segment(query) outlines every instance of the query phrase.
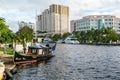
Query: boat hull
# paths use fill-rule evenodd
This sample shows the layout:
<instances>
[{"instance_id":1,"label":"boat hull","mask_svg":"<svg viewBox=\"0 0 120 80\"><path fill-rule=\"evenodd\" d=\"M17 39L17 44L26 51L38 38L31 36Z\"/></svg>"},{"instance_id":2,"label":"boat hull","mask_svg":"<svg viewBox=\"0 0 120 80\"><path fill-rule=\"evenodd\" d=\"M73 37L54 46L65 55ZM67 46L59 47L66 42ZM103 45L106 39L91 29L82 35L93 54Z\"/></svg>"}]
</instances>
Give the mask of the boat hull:
<instances>
[{"instance_id":1,"label":"boat hull","mask_svg":"<svg viewBox=\"0 0 120 80\"><path fill-rule=\"evenodd\" d=\"M51 59L53 57L55 56L51 54L45 55L40 55L36 57L28 56L19 54L16 52L15 51L14 62L16 64L24 64L33 63L37 62L44 61Z\"/></svg>"}]
</instances>

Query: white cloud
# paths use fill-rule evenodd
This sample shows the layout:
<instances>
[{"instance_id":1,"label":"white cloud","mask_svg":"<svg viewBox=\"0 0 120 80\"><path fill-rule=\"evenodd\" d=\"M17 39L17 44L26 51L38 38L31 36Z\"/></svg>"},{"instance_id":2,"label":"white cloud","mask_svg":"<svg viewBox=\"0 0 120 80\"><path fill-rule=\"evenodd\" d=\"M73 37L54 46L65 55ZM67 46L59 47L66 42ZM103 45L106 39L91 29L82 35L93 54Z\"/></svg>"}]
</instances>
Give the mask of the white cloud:
<instances>
[{"instance_id":1,"label":"white cloud","mask_svg":"<svg viewBox=\"0 0 120 80\"><path fill-rule=\"evenodd\" d=\"M114 15L118 17L120 17L120 12L119 7L120 7L119 3L120 5L120 0L0 0L0 17L4 17L7 21L7 22L10 26L11 29L16 30L16 26L18 28L17 24L18 20L35 22L35 18L36 12L37 9L37 13L40 14L45 9L50 8L48 7L52 4L60 4L69 6L70 10L70 20L75 19L79 19L83 17L84 16L90 15L103 14L109 14Z\"/></svg>"}]
</instances>

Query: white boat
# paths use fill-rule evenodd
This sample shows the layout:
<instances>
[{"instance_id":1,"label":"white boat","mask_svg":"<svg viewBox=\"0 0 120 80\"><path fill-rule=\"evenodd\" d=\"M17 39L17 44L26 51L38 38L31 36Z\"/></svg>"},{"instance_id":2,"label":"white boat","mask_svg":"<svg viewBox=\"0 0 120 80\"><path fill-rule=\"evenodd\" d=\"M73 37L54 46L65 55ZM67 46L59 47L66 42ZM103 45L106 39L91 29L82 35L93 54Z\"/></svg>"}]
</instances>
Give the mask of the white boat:
<instances>
[{"instance_id":1,"label":"white boat","mask_svg":"<svg viewBox=\"0 0 120 80\"><path fill-rule=\"evenodd\" d=\"M64 40L61 39L56 42L59 44L64 43Z\"/></svg>"},{"instance_id":2,"label":"white boat","mask_svg":"<svg viewBox=\"0 0 120 80\"><path fill-rule=\"evenodd\" d=\"M47 43L45 44L49 43L54 42L49 38L44 38L43 40L42 38L42 43Z\"/></svg>"},{"instance_id":3,"label":"white boat","mask_svg":"<svg viewBox=\"0 0 120 80\"><path fill-rule=\"evenodd\" d=\"M77 38L73 35L69 36L63 41L67 44L79 44L79 42Z\"/></svg>"}]
</instances>

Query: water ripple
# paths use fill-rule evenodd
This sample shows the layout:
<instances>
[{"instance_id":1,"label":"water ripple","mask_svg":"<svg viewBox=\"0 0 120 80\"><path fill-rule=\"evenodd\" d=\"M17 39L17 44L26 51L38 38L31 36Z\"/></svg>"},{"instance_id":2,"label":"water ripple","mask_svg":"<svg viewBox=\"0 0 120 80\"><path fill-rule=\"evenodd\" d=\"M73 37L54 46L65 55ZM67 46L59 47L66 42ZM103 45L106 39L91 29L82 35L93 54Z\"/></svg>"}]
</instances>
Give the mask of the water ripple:
<instances>
[{"instance_id":1,"label":"water ripple","mask_svg":"<svg viewBox=\"0 0 120 80\"><path fill-rule=\"evenodd\" d=\"M72 45L62 44L58 44L57 47L57 49L55 53L55 57L50 60L49 61L36 64L29 65L22 67L18 68L18 73L14 75L14 76L13 80L120 80L120 47L118 46L104 46L80 45Z\"/></svg>"}]
</instances>

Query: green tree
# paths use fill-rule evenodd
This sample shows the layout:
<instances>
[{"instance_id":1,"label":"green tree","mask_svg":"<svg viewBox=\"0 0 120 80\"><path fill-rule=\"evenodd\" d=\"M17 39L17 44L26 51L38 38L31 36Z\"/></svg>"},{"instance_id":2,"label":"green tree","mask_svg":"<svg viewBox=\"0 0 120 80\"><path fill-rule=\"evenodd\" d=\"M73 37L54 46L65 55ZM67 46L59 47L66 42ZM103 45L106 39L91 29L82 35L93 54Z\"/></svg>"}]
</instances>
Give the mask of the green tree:
<instances>
[{"instance_id":1,"label":"green tree","mask_svg":"<svg viewBox=\"0 0 120 80\"><path fill-rule=\"evenodd\" d=\"M3 44L4 43L6 45L6 43L12 43L13 42L14 33L10 30L8 25L7 26L4 18L0 18L0 44ZM4 54L6 51L4 50ZM4 48L4 49L6 49Z\"/></svg>"},{"instance_id":2,"label":"green tree","mask_svg":"<svg viewBox=\"0 0 120 80\"><path fill-rule=\"evenodd\" d=\"M68 33L64 33L62 36L63 39L67 38L70 34L71 36L71 33L67 32Z\"/></svg>"},{"instance_id":3,"label":"green tree","mask_svg":"<svg viewBox=\"0 0 120 80\"><path fill-rule=\"evenodd\" d=\"M7 29L9 30L6 30L6 32L2 33L1 37L2 41L2 43L12 43L15 35L16 34L11 31L11 30Z\"/></svg>"},{"instance_id":4,"label":"green tree","mask_svg":"<svg viewBox=\"0 0 120 80\"><path fill-rule=\"evenodd\" d=\"M10 30L8 25L6 25L5 20L4 18L0 18L0 39L2 43L9 42L11 42L12 38L12 36L14 33Z\"/></svg>"},{"instance_id":5,"label":"green tree","mask_svg":"<svg viewBox=\"0 0 120 80\"><path fill-rule=\"evenodd\" d=\"M119 38L118 34L115 32L117 31L115 31L111 28L104 28L106 27L99 29L94 29L96 30L92 29L87 31L83 31L79 32L77 31L72 33L75 34L81 43L91 42L100 43L109 43L113 41L117 41Z\"/></svg>"},{"instance_id":6,"label":"green tree","mask_svg":"<svg viewBox=\"0 0 120 80\"><path fill-rule=\"evenodd\" d=\"M74 31L73 33L77 38L79 42L81 40L81 36L79 31Z\"/></svg>"},{"instance_id":7,"label":"green tree","mask_svg":"<svg viewBox=\"0 0 120 80\"><path fill-rule=\"evenodd\" d=\"M94 30L94 32L93 39L94 37L94 42L99 43L97 42L101 42L102 38L102 30L101 29L98 29Z\"/></svg>"},{"instance_id":8,"label":"green tree","mask_svg":"<svg viewBox=\"0 0 120 80\"><path fill-rule=\"evenodd\" d=\"M120 38L119 37L116 32L117 31L115 31L111 29L109 34L107 35L110 43L110 41L116 41Z\"/></svg>"},{"instance_id":9,"label":"green tree","mask_svg":"<svg viewBox=\"0 0 120 80\"><path fill-rule=\"evenodd\" d=\"M86 41L87 36L86 38L86 32L84 31L82 31L80 32L81 38L80 42L83 43L87 42Z\"/></svg>"},{"instance_id":10,"label":"green tree","mask_svg":"<svg viewBox=\"0 0 120 80\"><path fill-rule=\"evenodd\" d=\"M23 48L25 54L26 52L26 46L27 42L31 42L33 38L33 29L32 29L27 26L25 26L22 28L17 32L16 33L18 41L23 45Z\"/></svg>"},{"instance_id":11,"label":"green tree","mask_svg":"<svg viewBox=\"0 0 120 80\"><path fill-rule=\"evenodd\" d=\"M8 27L5 22L5 19L4 18L0 18L0 41L2 44L2 35L5 34L8 29Z\"/></svg>"},{"instance_id":12,"label":"green tree","mask_svg":"<svg viewBox=\"0 0 120 80\"><path fill-rule=\"evenodd\" d=\"M56 34L52 36L52 40L54 41L58 41L56 40L61 39L61 34Z\"/></svg>"},{"instance_id":13,"label":"green tree","mask_svg":"<svg viewBox=\"0 0 120 80\"><path fill-rule=\"evenodd\" d=\"M86 39L88 43L91 42L93 42L94 38L94 30L92 29L93 30L88 30L86 33Z\"/></svg>"}]
</instances>

